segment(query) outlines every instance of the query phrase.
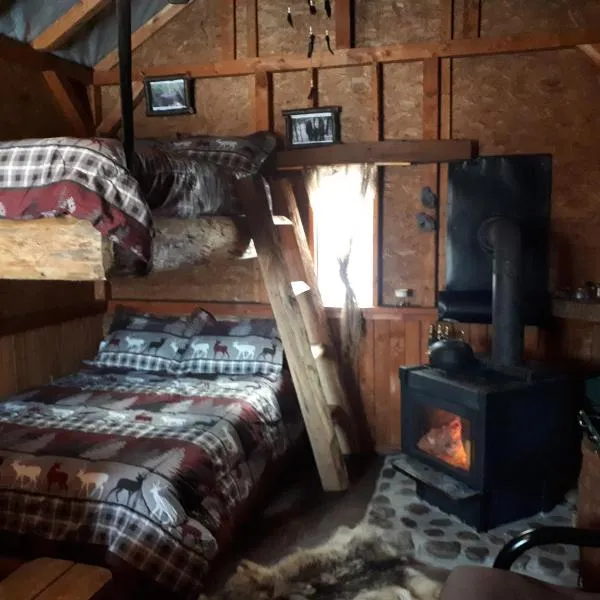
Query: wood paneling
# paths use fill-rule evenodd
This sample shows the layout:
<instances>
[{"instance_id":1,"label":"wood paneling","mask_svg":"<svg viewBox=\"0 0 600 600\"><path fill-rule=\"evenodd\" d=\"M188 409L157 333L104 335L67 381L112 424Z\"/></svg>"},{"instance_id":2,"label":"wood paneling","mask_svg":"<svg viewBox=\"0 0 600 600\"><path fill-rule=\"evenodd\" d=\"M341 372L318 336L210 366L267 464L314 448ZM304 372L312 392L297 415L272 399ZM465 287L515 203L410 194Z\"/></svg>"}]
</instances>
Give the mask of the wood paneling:
<instances>
[{"instance_id":1,"label":"wood paneling","mask_svg":"<svg viewBox=\"0 0 600 600\"><path fill-rule=\"evenodd\" d=\"M0 336L0 396L14 394L30 387L47 384L54 378L74 372L80 368L82 360L93 358L102 337L102 314L68 321L55 325L35 329L6 336Z\"/></svg>"}]
</instances>

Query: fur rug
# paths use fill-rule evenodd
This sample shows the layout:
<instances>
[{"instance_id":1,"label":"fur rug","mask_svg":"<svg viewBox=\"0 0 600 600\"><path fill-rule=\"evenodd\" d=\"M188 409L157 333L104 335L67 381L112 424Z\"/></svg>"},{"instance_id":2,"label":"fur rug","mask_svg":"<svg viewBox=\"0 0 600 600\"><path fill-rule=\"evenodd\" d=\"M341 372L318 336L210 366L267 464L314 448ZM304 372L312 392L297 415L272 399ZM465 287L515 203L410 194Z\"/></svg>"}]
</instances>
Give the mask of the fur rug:
<instances>
[{"instance_id":1,"label":"fur rug","mask_svg":"<svg viewBox=\"0 0 600 600\"><path fill-rule=\"evenodd\" d=\"M199 600L437 600L448 572L417 563L411 556L413 546L410 533L402 534L382 530L369 525L361 524L353 529L342 527L323 545L312 549L301 549L270 566L263 566L246 560L242 561L222 591L210 597L200 596Z\"/></svg>"}]
</instances>

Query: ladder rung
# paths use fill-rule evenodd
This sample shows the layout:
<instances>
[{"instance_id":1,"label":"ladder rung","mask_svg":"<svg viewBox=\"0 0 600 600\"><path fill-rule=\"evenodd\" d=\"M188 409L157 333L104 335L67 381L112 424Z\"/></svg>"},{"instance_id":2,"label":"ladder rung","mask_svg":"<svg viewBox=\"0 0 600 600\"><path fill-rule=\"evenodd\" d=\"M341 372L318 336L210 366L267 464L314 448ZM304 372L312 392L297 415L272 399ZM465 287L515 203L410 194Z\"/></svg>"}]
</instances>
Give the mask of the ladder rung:
<instances>
[{"instance_id":1,"label":"ladder rung","mask_svg":"<svg viewBox=\"0 0 600 600\"><path fill-rule=\"evenodd\" d=\"M314 359L318 359L319 358L325 354L325 346L322 344L312 344L311 347L311 352Z\"/></svg>"},{"instance_id":2,"label":"ladder rung","mask_svg":"<svg viewBox=\"0 0 600 600\"><path fill-rule=\"evenodd\" d=\"M291 281L291 285L294 296L299 296L307 292L311 289L309 285L304 281Z\"/></svg>"},{"instance_id":3,"label":"ladder rung","mask_svg":"<svg viewBox=\"0 0 600 600\"><path fill-rule=\"evenodd\" d=\"M293 225L293 222L288 217L281 215L273 215L273 223L280 226L283 225Z\"/></svg>"}]
</instances>

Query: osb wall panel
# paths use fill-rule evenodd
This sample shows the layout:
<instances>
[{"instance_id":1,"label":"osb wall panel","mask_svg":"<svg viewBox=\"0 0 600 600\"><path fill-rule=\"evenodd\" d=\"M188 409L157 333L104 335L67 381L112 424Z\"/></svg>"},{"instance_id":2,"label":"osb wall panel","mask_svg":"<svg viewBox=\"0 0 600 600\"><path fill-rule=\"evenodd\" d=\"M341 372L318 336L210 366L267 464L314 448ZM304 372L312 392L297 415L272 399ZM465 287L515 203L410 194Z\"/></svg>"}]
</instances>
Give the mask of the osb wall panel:
<instances>
[{"instance_id":1,"label":"osb wall panel","mask_svg":"<svg viewBox=\"0 0 600 600\"><path fill-rule=\"evenodd\" d=\"M307 53L308 47L309 26L312 26L316 37L315 48L315 53L328 52L324 37L327 28L335 48L335 29L333 20L327 19L322 2L317 1L318 13L314 16L309 13L308 2L304 1L289 2L288 0L271 0L267 2L258 2L259 9L258 14L259 27L260 55L279 54L298 54ZM287 11L288 5L292 7L294 27L290 27L287 22Z\"/></svg>"},{"instance_id":2,"label":"osb wall panel","mask_svg":"<svg viewBox=\"0 0 600 600\"><path fill-rule=\"evenodd\" d=\"M405 288L411 289L414 295L411 299L411 305L422 306L431 301L434 284L435 238L434 233L421 232L417 227L416 214L423 210L421 202L421 191L428 176L428 166L414 166L412 167L389 167L385 169L385 180L382 215L383 231L382 239L383 269L381 276L383 284L383 304L395 306L398 302L394 295L394 289Z\"/></svg>"},{"instance_id":3,"label":"osb wall panel","mask_svg":"<svg viewBox=\"0 0 600 600\"><path fill-rule=\"evenodd\" d=\"M33 330L10 336L0 337L0 396L14 394L30 387L47 384L54 378L71 373L80 368L82 360L94 357L102 337L102 315L69 321L58 325Z\"/></svg>"},{"instance_id":4,"label":"osb wall panel","mask_svg":"<svg viewBox=\"0 0 600 600\"><path fill-rule=\"evenodd\" d=\"M144 278L125 278L113 280L111 284L111 295L113 299L158 299L162 300L256 302L267 301L257 259L233 261L228 264L203 266L193 269L182 269L171 272L156 273Z\"/></svg>"},{"instance_id":5,"label":"osb wall panel","mask_svg":"<svg viewBox=\"0 0 600 600\"><path fill-rule=\"evenodd\" d=\"M551 282L553 287L579 285L586 280L600 281L600 237L597 232L600 221L597 208L600 185L600 121L597 116L597 99L600 94L600 82L597 69L585 55L575 50L555 52L456 60L454 66L453 137L479 139L481 154L518 153L553 153L552 230Z\"/></svg>"},{"instance_id":6,"label":"osb wall panel","mask_svg":"<svg viewBox=\"0 0 600 600\"><path fill-rule=\"evenodd\" d=\"M595 0L483 0L482 7L481 32L482 36L496 36L509 35L532 31L557 31L571 27L584 27L600 22L600 4ZM459 11L462 0L457 1Z\"/></svg>"},{"instance_id":7,"label":"osb wall panel","mask_svg":"<svg viewBox=\"0 0 600 600\"><path fill-rule=\"evenodd\" d=\"M55 308L62 308L94 302L94 284L90 282L69 282L0 280L0 318L22 315Z\"/></svg>"},{"instance_id":8,"label":"osb wall panel","mask_svg":"<svg viewBox=\"0 0 600 600\"><path fill-rule=\"evenodd\" d=\"M345 68L324 70L319 74L319 94L320 106L337 105L342 106L341 119L341 138L343 142L349 142L372 139L373 133L373 111L371 105L373 96L370 67L349 67Z\"/></svg>"},{"instance_id":9,"label":"osb wall panel","mask_svg":"<svg viewBox=\"0 0 600 600\"><path fill-rule=\"evenodd\" d=\"M356 0L356 46L372 46L376 45L435 40L439 39L441 22L440 2L436 0L411 1L387 0Z\"/></svg>"},{"instance_id":10,"label":"osb wall panel","mask_svg":"<svg viewBox=\"0 0 600 600\"><path fill-rule=\"evenodd\" d=\"M250 77L224 77L220 78L199 79L195 80L196 100L196 114L164 117L147 117L145 103L140 103L135 112L136 137L173 137L179 134L197 135L201 134L218 135L247 135L250 131L250 124L252 115L249 91Z\"/></svg>"},{"instance_id":11,"label":"osb wall panel","mask_svg":"<svg viewBox=\"0 0 600 600\"><path fill-rule=\"evenodd\" d=\"M311 102L308 98L311 80L311 73L305 69L305 71L282 73L275 73L273 76L273 117L274 131L281 136L285 136L285 122L282 114L282 110L289 109L303 108L312 106Z\"/></svg>"},{"instance_id":12,"label":"osb wall panel","mask_svg":"<svg viewBox=\"0 0 600 600\"><path fill-rule=\"evenodd\" d=\"M5 90L0 97L0 140L14 140L32 137L51 137L65 135L69 135L72 131L55 104L46 83L39 72L26 69L19 65L0 59L0 72L2 76L2 85Z\"/></svg>"},{"instance_id":13,"label":"osb wall panel","mask_svg":"<svg viewBox=\"0 0 600 600\"><path fill-rule=\"evenodd\" d=\"M422 62L388 64L383 66L384 126L384 138L389 139L421 139L423 135L423 67Z\"/></svg>"},{"instance_id":14,"label":"osb wall panel","mask_svg":"<svg viewBox=\"0 0 600 600\"><path fill-rule=\"evenodd\" d=\"M221 37L220 18L220 10L222 3L230 0L200 0L194 2L179 14L170 22L153 36L151 42L143 44L133 53L133 61L134 67L142 67L150 64L195 62L206 63L220 60Z\"/></svg>"}]
</instances>

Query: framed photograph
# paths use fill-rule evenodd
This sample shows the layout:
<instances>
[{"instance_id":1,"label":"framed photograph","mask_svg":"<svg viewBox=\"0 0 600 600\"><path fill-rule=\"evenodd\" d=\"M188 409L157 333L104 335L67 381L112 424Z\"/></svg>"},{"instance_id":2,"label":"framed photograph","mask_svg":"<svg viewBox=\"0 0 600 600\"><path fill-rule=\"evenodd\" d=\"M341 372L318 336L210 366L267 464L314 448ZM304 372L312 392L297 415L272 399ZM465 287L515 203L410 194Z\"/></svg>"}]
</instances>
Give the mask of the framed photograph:
<instances>
[{"instance_id":1,"label":"framed photograph","mask_svg":"<svg viewBox=\"0 0 600 600\"><path fill-rule=\"evenodd\" d=\"M159 116L189 114L195 114L194 81L192 78L184 76L172 76L170 77L163 77L147 78L144 80L146 100L146 112L147 116Z\"/></svg>"},{"instance_id":2,"label":"framed photograph","mask_svg":"<svg viewBox=\"0 0 600 600\"><path fill-rule=\"evenodd\" d=\"M286 110L282 111L286 122L286 136L287 146L295 148L320 146L341 143L340 120L341 107L333 106L308 109Z\"/></svg>"}]
</instances>

